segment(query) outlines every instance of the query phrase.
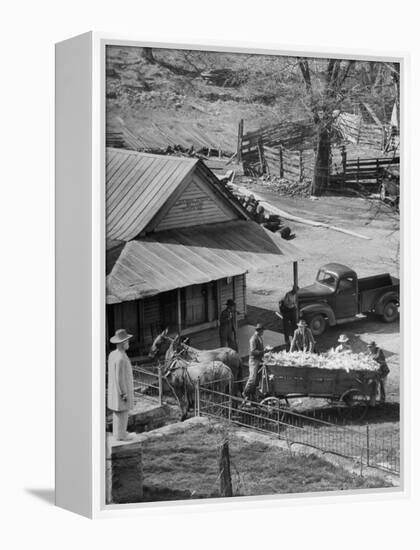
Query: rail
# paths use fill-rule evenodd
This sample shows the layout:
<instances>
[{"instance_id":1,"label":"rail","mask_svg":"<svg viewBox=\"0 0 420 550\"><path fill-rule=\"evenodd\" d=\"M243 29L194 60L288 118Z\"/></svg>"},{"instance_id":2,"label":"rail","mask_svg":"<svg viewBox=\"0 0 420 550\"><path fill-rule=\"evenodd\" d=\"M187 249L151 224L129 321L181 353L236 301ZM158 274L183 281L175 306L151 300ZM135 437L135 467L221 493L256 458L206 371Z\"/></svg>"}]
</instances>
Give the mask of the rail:
<instances>
[{"instance_id":1,"label":"rail","mask_svg":"<svg viewBox=\"0 0 420 550\"><path fill-rule=\"evenodd\" d=\"M155 399L157 399L161 406L163 402L163 380L162 369L160 366L147 368L139 366L138 364L133 364L134 393L138 397L145 397Z\"/></svg>"},{"instance_id":2,"label":"rail","mask_svg":"<svg viewBox=\"0 0 420 550\"><path fill-rule=\"evenodd\" d=\"M337 424L292 411L286 408L249 402L244 406L242 399L214 389L214 384L204 384L197 383L195 394L195 415L223 419L236 425L253 429L273 435L285 441L290 447L297 444L308 446L326 452L354 460L360 467L361 472L367 466L377 468L397 475L400 471L399 436L376 430L369 424L356 427L351 427Z\"/></svg>"}]
</instances>

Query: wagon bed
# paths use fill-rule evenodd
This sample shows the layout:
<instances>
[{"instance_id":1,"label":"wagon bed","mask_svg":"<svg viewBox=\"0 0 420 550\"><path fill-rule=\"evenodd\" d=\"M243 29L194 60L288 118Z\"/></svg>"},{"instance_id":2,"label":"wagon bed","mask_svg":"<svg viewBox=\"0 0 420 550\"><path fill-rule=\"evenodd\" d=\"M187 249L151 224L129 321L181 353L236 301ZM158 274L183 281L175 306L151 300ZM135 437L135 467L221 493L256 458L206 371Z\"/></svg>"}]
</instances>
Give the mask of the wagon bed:
<instances>
[{"instance_id":1,"label":"wagon bed","mask_svg":"<svg viewBox=\"0 0 420 550\"><path fill-rule=\"evenodd\" d=\"M304 365L300 366L286 366L278 363L264 362L262 370L260 389L263 399L262 403L274 403L279 400L297 397L309 397L329 399L337 407L348 409L357 405L359 407L356 416L363 418L369 404L373 405L376 400L376 395L378 375L375 371L367 370L359 370L329 369Z\"/></svg>"}]
</instances>

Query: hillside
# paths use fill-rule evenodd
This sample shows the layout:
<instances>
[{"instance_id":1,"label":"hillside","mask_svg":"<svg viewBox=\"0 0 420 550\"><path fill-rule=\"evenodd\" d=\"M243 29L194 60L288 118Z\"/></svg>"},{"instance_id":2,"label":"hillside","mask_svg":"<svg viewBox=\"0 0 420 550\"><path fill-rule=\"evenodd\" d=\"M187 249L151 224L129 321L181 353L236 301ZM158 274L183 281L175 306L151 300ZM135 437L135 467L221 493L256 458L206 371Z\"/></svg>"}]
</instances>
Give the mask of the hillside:
<instances>
[{"instance_id":1,"label":"hillside","mask_svg":"<svg viewBox=\"0 0 420 550\"><path fill-rule=\"evenodd\" d=\"M239 119L245 119L245 132L280 121L307 118L311 116L305 96L305 90L296 58L275 56L157 49L126 47L107 47L107 125L109 130L119 130L122 121L135 135L138 128L160 126L160 133L167 128L173 133L190 128L202 135L209 133L211 142L219 141L222 148L235 152ZM380 63L357 62L353 75L348 76L343 107L352 112L361 101L368 101L379 119L383 122L389 120L395 95L391 73ZM315 92L322 89L326 60L311 60L311 66L313 71L312 80ZM216 69L225 69L232 72L233 77L227 79L223 85L208 82L200 75L204 72Z\"/></svg>"}]
</instances>

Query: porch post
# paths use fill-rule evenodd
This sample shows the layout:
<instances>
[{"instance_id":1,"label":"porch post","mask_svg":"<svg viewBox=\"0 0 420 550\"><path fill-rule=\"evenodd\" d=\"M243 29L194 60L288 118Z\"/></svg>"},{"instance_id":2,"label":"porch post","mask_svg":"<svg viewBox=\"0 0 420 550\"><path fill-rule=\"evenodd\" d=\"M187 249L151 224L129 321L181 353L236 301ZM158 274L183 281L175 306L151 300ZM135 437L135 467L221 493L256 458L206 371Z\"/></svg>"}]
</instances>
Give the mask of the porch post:
<instances>
[{"instance_id":1,"label":"porch post","mask_svg":"<svg viewBox=\"0 0 420 550\"><path fill-rule=\"evenodd\" d=\"M177 331L180 335L181 334L182 328L182 320L181 301L181 290L179 287L177 290Z\"/></svg>"},{"instance_id":2,"label":"porch post","mask_svg":"<svg viewBox=\"0 0 420 550\"><path fill-rule=\"evenodd\" d=\"M295 261L293 263L293 287L295 291L297 290L298 286L298 263L299 262Z\"/></svg>"}]
</instances>

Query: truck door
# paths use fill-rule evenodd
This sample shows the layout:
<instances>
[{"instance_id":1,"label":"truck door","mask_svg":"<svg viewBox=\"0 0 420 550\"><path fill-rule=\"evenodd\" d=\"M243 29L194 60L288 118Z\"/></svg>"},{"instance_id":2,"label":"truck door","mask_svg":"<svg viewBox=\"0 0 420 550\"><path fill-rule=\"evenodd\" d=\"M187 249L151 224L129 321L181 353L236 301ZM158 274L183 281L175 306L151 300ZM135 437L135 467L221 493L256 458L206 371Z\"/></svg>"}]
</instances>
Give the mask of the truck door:
<instances>
[{"instance_id":1,"label":"truck door","mask_svg":"<svg viewBox=\"0 0 420 550\"><path fill-rule=\"evenodd\" d=\"M353 276L342 277L338 282L335 299L335 313L337 318L342 318L353 317L358 313L357 290L357 279Z\"/></svg>"}]
</instances>

